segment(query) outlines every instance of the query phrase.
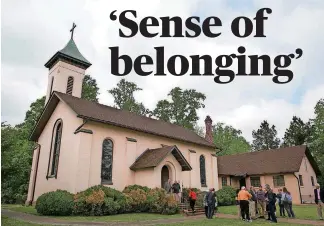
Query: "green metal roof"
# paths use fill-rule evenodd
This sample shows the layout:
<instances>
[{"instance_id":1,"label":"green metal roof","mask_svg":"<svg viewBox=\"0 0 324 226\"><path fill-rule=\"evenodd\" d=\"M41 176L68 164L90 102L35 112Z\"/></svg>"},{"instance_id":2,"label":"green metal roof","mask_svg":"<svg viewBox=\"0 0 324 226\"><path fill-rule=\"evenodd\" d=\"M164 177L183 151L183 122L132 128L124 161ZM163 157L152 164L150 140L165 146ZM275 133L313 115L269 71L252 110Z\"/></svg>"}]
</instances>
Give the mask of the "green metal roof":
<instances>
[{"instance_id":1,"label":"green metal roof","mask_svg":"<svg viewBox=\"0 0 324 226\"><path fill-rule=\"evenodd\" d=\"M70 39L69 41L64 48L56 53L45 65L45 67L50 68L57 62L57 60L61 59L65 60L70 61L86 69L87 68L92 64L81 54L76 45L73 39Z\"/></svg>"}]
</instances>

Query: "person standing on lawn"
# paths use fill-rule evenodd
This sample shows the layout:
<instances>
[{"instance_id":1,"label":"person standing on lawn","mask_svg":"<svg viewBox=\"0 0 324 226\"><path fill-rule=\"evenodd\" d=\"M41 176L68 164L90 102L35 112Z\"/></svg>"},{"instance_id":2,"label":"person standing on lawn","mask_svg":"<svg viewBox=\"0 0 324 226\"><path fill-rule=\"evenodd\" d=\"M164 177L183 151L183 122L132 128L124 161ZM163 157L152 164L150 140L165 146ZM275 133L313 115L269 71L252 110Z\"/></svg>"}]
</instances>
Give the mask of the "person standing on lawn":
<instances>
[{"instance_id":1,"label":"person standing on lawn","mask_svg":"<svg viewBox=\"0 0 324 226\"><path fill-rule=\"evenodd\" d=\"M321 186L317 183L315 187L317 188L314 189L315 203L317 204L317 208L318 216L320 219L321 220L323 220L322 210L324 206L324 190L319 187Z\"/></svg>"},{"instance_id":2,"label":"person standing on lawn","mask_svg":"<svg viewBox=\"0 0 324 226\"><path fill-rule=\"evenodd\" d=\"M243 186L238 194L238 199L240 203L241 210L242 220L249 222L252 222L251 218L250 220L249 207L249 199L251 199L252 195L246 190L245 186Z\"/></svg>"},{"instance_id":3,"label":"person standing on lawn","mask_svg":"<svg viewBox=\"0 0 324 226\"><path fill-rule=\"evenodd\" d=\"M295 218L295 215L292 209L292 197L290 193L285 186L284 188L283 186L282 201L282 202L287 213L289 218Z\"/></svg>"},{"instance_id":4,"label":"person standing on lawn","mask_svg":"<svg viewBox=\"0 0 324 226\"><path fill-rule=\"evenodd\" d=\"M256 200L256 195L254 191L254 189L251 185L250 189L249 193L250 193L252 197L251 198L249 201L249 211L251 219L255 219L256 217L256 210L255 206Z\"/></svg>"},{"instance_id":5,"label":"person standing on lawn","mask_svg":"<svg viewBox=\"0 0 324 226\"><path fill-rule=\"evenodd\" d=\"M282 189L278 189L278 193L277 195L279 208L280 210L280 216L286 217L285 216L285 211L284 206L282 202Z\"/></svg>"},{"instance_id":6,"label":"person standing on lawn","mask_svg":"<svg viewBox=\"0 0 324 226\"><path fill-rule=\"evenodd\" d=\"M266 187L266 191L267 193L266 198L267 196L266 201L267 201L270 221L275 222L273 223L277 223L277 219L275 213L276 197L275 193L273 193L273 192L269 185L264 186Z\"/></svg>"},{"instance_id":7,"label":"person standing on lawn","mask_svg":"<svg viewBox=\"0 0 324 226\"><path fill-rule=\"evenodd\" d=\"M209 189L207 189L204 196L203 203L205 211L206 218L208 218L208 209L207 198L206 198L209 192Z\"/></svg>"},{"instance_id":8,"label":"person standing on lawn","mask_svg":"<svg viewBox=\"0 0 324 226\"><path fill-rule=\"evenodd\" d=\"M258 191L256 193L257 204L258 208L258 212L260 217L263 218L265 217L266 205L266 200L265 202L266 197L265 196L265 192L263 190L262 186L260 186Z\"/></svg>"},{"instance_id":9,"label":"person standing on lawn","mask_svg":"<svg viewBox=\"0 0 324 226\"><path fill-rule=\"evenodd\" d=\"M206 201L208 206L208 212L207 217L208 219L212 219L214 214L215 206L216 199L214 198L216 197L215 190L214 188L211 188L208 193L206 197Z\"/></svg>"}]
</instances>

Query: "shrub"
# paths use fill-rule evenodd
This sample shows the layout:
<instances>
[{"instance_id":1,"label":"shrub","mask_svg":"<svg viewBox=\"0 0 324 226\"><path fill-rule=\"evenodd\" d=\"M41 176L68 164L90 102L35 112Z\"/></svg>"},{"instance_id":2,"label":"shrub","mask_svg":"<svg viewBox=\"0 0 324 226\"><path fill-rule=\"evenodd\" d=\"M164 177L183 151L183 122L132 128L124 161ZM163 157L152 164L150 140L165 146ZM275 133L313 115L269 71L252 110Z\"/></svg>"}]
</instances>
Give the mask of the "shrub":
<instances>
[{"instance_id":1,"label":"shrub","mask_svg":"<svg viewBox=\"0 0 324 226\"><path fill-rule=\"evenodd\" d=\"M149 212L154 213L162 213L164 208L164 203L167 195L165 190L160 188L153 188L155 189L151 189L147 194L147 203L149 207Z\"/></svg>"},{"instance_id":2,"label":"shrub","mask_svg":"<svg viewBox=\"0 0 324 226\"><path fill-rule=\"evenodd\" d=\"M218 200L218 204L219 206L223 206L234 205L235 203L236 192L235 189L229 186L226 186L216 192L217 200Z\"/></svg>"},{"instance_id":3,"label":"shrub","mask_svg":"<svg viewBox=\"0 0 324 226\"><path fill-rule=\"evenodd\" d=\"M170 215L175 214L179 212L178 202L175 200L174 196L170 195L168 195L168 197L167 195L163 201L163 209L161 213L163 214Z\"/></svg>"},{"instance_id":4,"label":"shrub","mask_svg":"<svg viewBox=\"0 0 324 226\"><path fill-rule=\"evenodd\" d=\"M120 208L120 207L119 203L114 201L112 198L105 198L104 201L104 203L102 207L102 211L103 215L112 215L117 214Z\"/></svg>"},{"instance_id":5,"label":"shrub","mask_svg":"<svg viewBox=\"0 0 324 226\"><path fill-rule=\"evenodd\" d=\"M66 191L61 190L57 190L57 191L50 192L42 194L37 200L36 203L36 209L39 214L44 215L66 216L71 215L73 206L73 195L70 193Z\"/></svg>"},{"instance_id":6,"label":"shrub","mask_svg":"<svg viewBox=\"0 0 324 226\"><path fill-rule=\"evenodd\" d=\"M149 207L147 200L147 195L145 191L141 189L135 189L137 190L132 190L128 193L125 195L129 197L130 203L132 208L132 212L144 212L148 211Z\"/></svg>"},{"instance_id":7,"label":"shrub","mask_svg":"<svg viewBox=\"0 0 324 226\"><path fill-rule=\"evenodd\" d=\"M126 199L124 194L112 188L107 187L100 185L91 187L84 191L78 193L74 196L74 200L73 215L99 216L104 215L109 215L118 213L121 206L118 202Z\"/></svg>"},{"instance_id":8,"label":"shrub","mask_svg":"<svg viewBox=\"0 0 324 226\"><path fill-rule=\"evenodd\" d=\"M132 212L132 208L131 201L132 201L130 197L128 196L124 196L124 199L121 199L116 202L118 203L120 208L118 212L119 213L128 213Z\"/></svg>"},{"instance_id":9,"label":"shrub","mask_svg":"<svg viewBox=\"0 0 324 226\"><path fill-rule=\"evenodd\" d=\"M140 189L146 191L144 192L149 192L150 190L151 189L146 186L134 185L130 185L128 186L127 186L124 188L123 193L128 193L133 190L137 190Z\"/></svg>"}]
</instances>

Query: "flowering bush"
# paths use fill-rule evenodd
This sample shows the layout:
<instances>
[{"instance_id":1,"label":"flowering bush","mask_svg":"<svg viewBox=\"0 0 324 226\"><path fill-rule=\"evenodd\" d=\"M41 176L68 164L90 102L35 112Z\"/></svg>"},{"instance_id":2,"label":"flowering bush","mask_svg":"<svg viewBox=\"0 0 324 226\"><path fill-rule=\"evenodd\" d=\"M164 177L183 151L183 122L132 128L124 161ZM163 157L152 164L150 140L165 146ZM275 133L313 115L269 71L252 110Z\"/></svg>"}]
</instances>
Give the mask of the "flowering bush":
<instances>
[{"instance_id":1,"label":"flowering bush","mask_svg":"<svg viewBox=\"0 0 324 226\"><path fill-rule=\"evenodd\" d=\"M136 185L132 185L125 188L123 193L111 188L100 185L94 186L87 189L74 195L64 191L58 191L42 195L37 201L36 210L43 215L70 215L97 216L136 212L147 212L165 214L174 214L178 212L178 204L173 195L168 195L164 189L159 188L149 189L151 188Z\"/></svg>"}]
</instances>

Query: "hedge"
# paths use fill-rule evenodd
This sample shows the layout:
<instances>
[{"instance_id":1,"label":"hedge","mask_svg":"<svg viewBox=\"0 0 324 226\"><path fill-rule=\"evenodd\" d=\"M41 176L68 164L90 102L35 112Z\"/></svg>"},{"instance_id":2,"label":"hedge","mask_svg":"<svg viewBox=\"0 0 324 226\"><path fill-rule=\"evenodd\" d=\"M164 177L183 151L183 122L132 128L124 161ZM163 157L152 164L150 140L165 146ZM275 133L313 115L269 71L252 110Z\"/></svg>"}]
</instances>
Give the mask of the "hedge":
<instances>
[{"instance_id":1,"label":"hedge","mask_svg":"<svg viewBox=\"0 0 324 226\"><path fill-rule=\"evenodd\" d=\"M39 214L46 215L54 215L61 216L65 215L97 216L118 214L125 213L134 213L145 212L165 214L174 214L179 211L178 204L172 195L167 194L164 189L159 188L149 189L151 188L136 185L132 185L125 188L123 192L107 187L100 185L96 185L74 195L65 191L58 190L53 192L46 193L39 197L36 205L36 209Z\"/></svg>"}]
</instances>

